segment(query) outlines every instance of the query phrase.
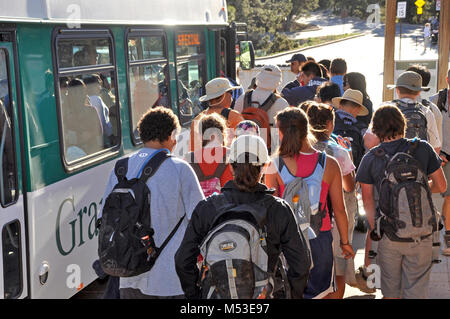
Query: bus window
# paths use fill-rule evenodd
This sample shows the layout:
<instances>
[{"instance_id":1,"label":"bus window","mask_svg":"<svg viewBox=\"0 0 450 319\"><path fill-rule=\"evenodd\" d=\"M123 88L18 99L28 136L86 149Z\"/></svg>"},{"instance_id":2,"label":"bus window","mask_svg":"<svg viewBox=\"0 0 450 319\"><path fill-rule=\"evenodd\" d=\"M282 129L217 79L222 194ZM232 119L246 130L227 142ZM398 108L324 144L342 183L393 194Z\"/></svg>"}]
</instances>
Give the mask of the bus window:
<instances>
[{"instance_id":1,"label":"bus window","mask_svg":"<svg viewBox=\"0 0 450 319\"><path fill-rule=\"evenodd\" d=\"M4 299L11 299L19 297L22 291L22 285L23 287L21 272L22 267L21 260L21 249L20 251L21 244L20 240L21 236L20 231L20 225L18 221L13 222L5 225L2 231L2 250L4 281Z\"/></svg>"},{"instance_id":2,"label":"bus window","mask_svg":"<svg viewBox=\"0 0 450 319\"><path fill-rule=\"evenodd\" d=\"M69 39L62 39L58 41L58 55L59 69L96 65L104 65L113 64L110 52L110 43L109 39L81 39L77 40Z\"/></svg>"},{"instance_id":3,"label":"bus window","mask_svg":"<svg viewBox=\"0 0 450 319\"><path fill-rule=\"evenodd\" d=\"M139 136L137 130L137 126L138 122L144 113L150 108L157 106L171 107L171 103L169 85L169 67L166 46L166 42L163 34L155 31L147 35L142 31L133 31L128 34L128 56L129 96L132 125L132 136L135 143L139 144Z\"/></svg>"},{"instance_id":4,"label":"bus window","mask_svg":"<svg viewBox=\"0 0 450 319\"><path fill-rule=\"evenodd\" d=\"M180 120L181 124L185 126L203 110L199 97L203 95L203 89L206 71L205 60L203 34L200 32L179 32L176 37L177 66L178 92Z\"/></svg>"},{"instance_id":5,"label":"bus window","mask_svg":"<svg viewBox=\"0 0 450 319\"><path fill-rule=\"evenodd\" d=\"M90 158L95 154L118 146L120 142L119 107L116 101L115 78L115 67L112 56L112 41L109 37L100 39L63 36L56 39L56 47L58 71L59 97L63 146L63 154L67 164L86 158Z\"/></svg>"},{"instance_id":6,"label":"bus window","mask_svg":"<svg viewBox=\"0 0 450 319\"><path fill-rule=\"evenodd\" d=\"M12 131L12 109L9 92L9 84L6 51L0 49L0 202L2 206L6 206L15 201L17 188L16 166L14 149Z\"/></svg>"}]
</instances>

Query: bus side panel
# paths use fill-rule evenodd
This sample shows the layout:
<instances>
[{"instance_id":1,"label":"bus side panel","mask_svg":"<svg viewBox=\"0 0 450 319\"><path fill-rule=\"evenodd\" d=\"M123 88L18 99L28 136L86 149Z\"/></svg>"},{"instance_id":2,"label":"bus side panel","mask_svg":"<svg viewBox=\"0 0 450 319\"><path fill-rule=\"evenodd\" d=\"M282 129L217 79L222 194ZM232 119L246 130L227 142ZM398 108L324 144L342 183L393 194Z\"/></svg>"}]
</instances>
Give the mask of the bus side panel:
<instances>
[{"instance_id":1,"label":"bus side panel","mask_svg":"<svg viewBox=\"0 0 450 319\"><path fill-rule=\"evenodd\" d=\"M34 192L28 193L29 222L30 226L31 298L69 298L97 278L92 266L93 262L98 258L97 250L98 244L98 231L95 227L98 212L101 208L102 199L109 176L114 166L114 162L109 162L53 184ZM39 275L46 263L49 267L48 278L45 284L40 284Z\"/></svg>"},{"instance_id":2,"label":"bus side panel","mask_svg":"<svg viewBox=\"0 0 450 319\"><path fill-rule=\"evenodd\" d=\"M65 174L60 156L57 114L54 85L54 73L52 59L51 42L52 26L36 24L19 25L17 34L20 70L20 76L22 97L24 113L24 138L26 165L27 172L31 172L27 177L27 190L33 191L64 178Z\"/></svg>"}]
</instances>

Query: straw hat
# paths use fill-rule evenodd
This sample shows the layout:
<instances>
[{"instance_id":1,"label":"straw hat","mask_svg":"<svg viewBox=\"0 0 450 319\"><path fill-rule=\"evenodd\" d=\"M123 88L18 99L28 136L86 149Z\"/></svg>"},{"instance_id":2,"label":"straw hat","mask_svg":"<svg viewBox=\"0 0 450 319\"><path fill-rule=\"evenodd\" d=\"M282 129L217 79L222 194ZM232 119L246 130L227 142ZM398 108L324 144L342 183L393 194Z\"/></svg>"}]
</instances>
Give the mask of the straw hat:
<instances>
[{"instance_id":1,"label":"straw hat","mask_svg":"<svg viewBox=\"0 0 450 319\"><path fill-rule=\"evenodd\" d=\"M331 100L333 104L336 108L340 108L339 107L341 100L345 100L353 102L359 105L360 106L360 110L358 114L358 116L365 116L369 114L369 112L367 108L362 104L363 102L363 95L359 90L347 89L342 97L336 97Z\"/></svg>"},{"instance_id":2,"label":"straw hat","mask_svg":"<svg viewBox=\"0 0 450 319\"><path fill-rule=\"evenodd\" d=\"M215 78L211 80L205 85L205 87L206 95L200 97L199 100L201 102L208 101L219 97L229 91L240 88L240 86L231 86L231 85L228 79L224 78Z\"/></svg>"}]
</instances>

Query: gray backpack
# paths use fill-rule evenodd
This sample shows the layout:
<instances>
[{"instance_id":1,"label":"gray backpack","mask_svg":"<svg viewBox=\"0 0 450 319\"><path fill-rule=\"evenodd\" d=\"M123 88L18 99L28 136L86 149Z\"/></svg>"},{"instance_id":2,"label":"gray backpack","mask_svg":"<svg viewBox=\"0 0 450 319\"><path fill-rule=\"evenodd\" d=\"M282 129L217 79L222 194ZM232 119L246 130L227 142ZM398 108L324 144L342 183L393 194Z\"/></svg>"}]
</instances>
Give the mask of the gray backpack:
<instances>
[{"instance_id":1,"label":"gray backpack","mask_svg":"<svg viewBox=\"0 0 450 319\"><path fill-rule=\"evenodd\" d=\"M420 142L416 139L408 142L409 146L406 152L398 152L391 159L380 146L375 153L377 157L384 158L386 164L383 177L379 185L379 198L378 207L379 217L377 220L377 233L381 235L384 231L392 241L409 242L417 242L430 236L438 227L439 217L432 200L430 187L429 188L427 175L422 170L420 162L413 157L415 151Z\"/></svg>"},{"instance_id":2,"label":"gray backpack","mask_svg":"<svg viewBox=\"0 0 450 319\"><path fill-rule=\"evenodd\" d=\"M267 234L265 225L267 212L265 202L269 199L266 197L261 201L255 203L238 205L228 202L223 194L212 200L218 214L212 223L213 227L200 246L200 251L203 257L201 280L202 292L202 299L264 299L270 297L274 287L273 278L273 272L268 271L268 259L266 243Z\"/></svg>"},{"instance_id":3,"label":"gray backpack","mask_svg":"<svg viewBox=\"0 0 450 319\"><path fill-rule=\"evenodd\" d=\"M412 139L416 137L420 138L422 140L428 141L427 125L427 121L425 113L420 108L421 104L417 102L413 103L406 103L400 100L394 100L393 102L395 103L404 115L407 121L407 125L405 137Z\"/></svg>"}]
</instances>

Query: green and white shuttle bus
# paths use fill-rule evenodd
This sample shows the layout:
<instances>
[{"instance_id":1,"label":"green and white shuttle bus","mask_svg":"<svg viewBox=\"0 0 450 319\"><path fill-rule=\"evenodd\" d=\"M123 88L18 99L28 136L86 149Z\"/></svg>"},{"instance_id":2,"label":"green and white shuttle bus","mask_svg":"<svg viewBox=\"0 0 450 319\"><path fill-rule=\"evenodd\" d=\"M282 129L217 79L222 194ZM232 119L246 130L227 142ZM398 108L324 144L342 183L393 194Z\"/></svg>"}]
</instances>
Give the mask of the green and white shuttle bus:
<instances>
[{"instance_id":1,"label":"green and white shuttle bus","mask_svg":"<svg viewBox=\"0 0 450 319\"><path fill-rule=\"evenodd\" d=\"M138 119L150 106L161 105L172 108L186 128L201 108L198 98L203 94L205 82L217 76L236 77L235 53L236 31L228 26L225 0L108 0L13 0L0 3L0 298L69 298L97 278L91 264L97 259L97 232L95 225L108 177L117 159L137 150L141 145L136 129Z\"/></svg>"}]
</instances>

